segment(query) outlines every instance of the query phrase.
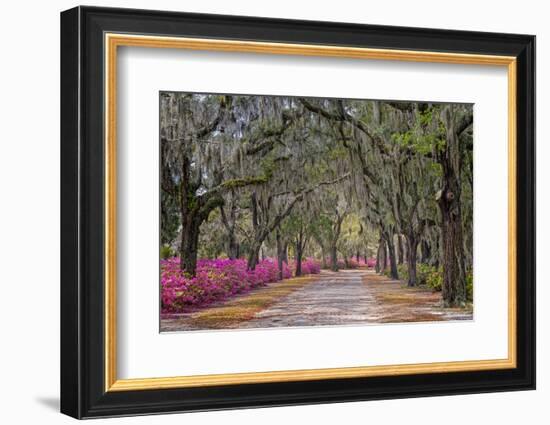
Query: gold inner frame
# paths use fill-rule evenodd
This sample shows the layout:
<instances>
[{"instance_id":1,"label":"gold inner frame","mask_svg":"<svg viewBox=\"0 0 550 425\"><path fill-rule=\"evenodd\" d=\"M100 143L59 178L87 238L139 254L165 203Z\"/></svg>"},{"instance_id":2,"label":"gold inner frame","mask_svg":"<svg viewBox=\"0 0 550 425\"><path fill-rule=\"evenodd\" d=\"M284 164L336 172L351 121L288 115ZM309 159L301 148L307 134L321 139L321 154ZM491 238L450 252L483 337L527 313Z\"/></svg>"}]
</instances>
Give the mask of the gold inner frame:
<instances>
[{"instance_id":1,"label":"gold inner frame","mask_svg":"<svg viewBox=\"0 0 550 425\"><path fill-rule=\"evenodd\" d=\"M320 45L293 44L227 40L186 38L106 33L104 41L105 51L105 136L105 283L105 391L121 391L278 382L416 374L507 369L516 367L516 254L517 250L516 231L516 136L516 57L502 56L347 47ZM503 359L353 367L258 372L129 379L118 379L116 369L117 356L116 293L116 186L116 163L117 49L121 46L239 52L384 60L501 66L506 67L508 74L508 357Z\"/></svg>"}]
</instances>

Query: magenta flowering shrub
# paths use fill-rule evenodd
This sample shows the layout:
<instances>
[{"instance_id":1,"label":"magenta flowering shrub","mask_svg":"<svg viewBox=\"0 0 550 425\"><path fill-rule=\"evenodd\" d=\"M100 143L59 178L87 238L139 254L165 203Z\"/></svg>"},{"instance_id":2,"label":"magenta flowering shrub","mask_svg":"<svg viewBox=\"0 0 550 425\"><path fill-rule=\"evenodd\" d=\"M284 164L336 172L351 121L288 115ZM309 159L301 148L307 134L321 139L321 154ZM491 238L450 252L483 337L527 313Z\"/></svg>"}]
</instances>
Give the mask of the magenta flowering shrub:
<instances>
[{"instance_id":1,"label":"magenta flowering shrub","mask_svg":"<svg viewBox=\"0 0 550 425\"><path fill-rule=\"evenodd\" d=\"M315 274L319 274L321 270L320 262L312 258L302 259L301 267L302 275ZM295 275L296 269L296 262L291 260L290 265L290 270L293 275Z\"/></svg>"},{"instance_id":2,"label":"magenta flowering shrub","mask_svg":"<svg viewBox=\"0 0 550 425\"><path fill-rule=\"evenodd\" d=\"M357 257L349 257L346 263L345 259L337 259L338 269L354 269L362 267L366 267L370 268L375 267L376 259L366 259L363 257L359 257L359 260L357 260ZM328 268L332 268L331 267L332 262L330 258L326 258L325 262Z\"/></svg>"},{"instance_id":3,"label":"magenta flowering shrub","mask_svg":"<svg viewBox=\"0 0 550 425\"><path fill-rule=\"evenodd\" d=\"M376 265L376 258L368 258L366 262L367 267L370 268L374 268Z\"/></svg>"},{"instance_id":4,"label":"magenta flowering shrub","mask_svg":"<svg viewBox=\"0 0 550 425\"><path fill-rule=\"evenodd\" d=\"M195 277L190 277L180 270L180 259L177 257L161 260L161 306L163 314L172 313L182 313L200 307L206 306L214 302L223 300L265 284L279 281L279 272L277 262L272 259L265 259L259 262L254 270L248 270L246 260L242 259L202 259L197 262L197 271ZM320 273L319 264L314 260L307 259L303 264L307 263L307 272L303 269L303 274ZM292 277L293 272L290 267L284 263L282 273L283 280Z\"/></svg>"},{"instance_id":5,"label":"magenta flowering shrub","mask_svg":"<svg viewBox=\"0 0 550 425\"><path fill-rule=\"evenodd\" d=\"M320 263L316 260L312 258L308 258L302 261L302 274L306 275L307 274L319 274L321 270L321 268Z\"/></svg>"},{"instance_id":6,"label":"magenta flowering shrub","mask_svg":"<svg viewBox=\"0 0 550 425\"><path fill-rule=\"evenodd\" d=\"M282 275L283 279L288 279L292 277L294 273L290 266L287 263L283 262L282 266L283 270L282 271Z\"/></svg>"},{"instance_id":7,"label":"magenta flowering shrub","mask_svg":"<svg viewBox=\"0 0 550 425\"><path fill-rule=\"evenodd\" d=\"M359 267L359 265L357 261L353 258L350 258L348 261L347 268L351 269L355 269Z\"/></svg>"},{"instance_id":8,"label":"magenta flowering shrub","mask_svg":"<svg viewBox=\"0 0 550 425\"><path fill-rule=\"evenodd\" d=\"M345 261L342 259L338 259L337 262L338 269L347 269ZM326 262L328 268L332 268L332 262L330 258L328 258L327 257Z\"/></svg>"}]
</instances>

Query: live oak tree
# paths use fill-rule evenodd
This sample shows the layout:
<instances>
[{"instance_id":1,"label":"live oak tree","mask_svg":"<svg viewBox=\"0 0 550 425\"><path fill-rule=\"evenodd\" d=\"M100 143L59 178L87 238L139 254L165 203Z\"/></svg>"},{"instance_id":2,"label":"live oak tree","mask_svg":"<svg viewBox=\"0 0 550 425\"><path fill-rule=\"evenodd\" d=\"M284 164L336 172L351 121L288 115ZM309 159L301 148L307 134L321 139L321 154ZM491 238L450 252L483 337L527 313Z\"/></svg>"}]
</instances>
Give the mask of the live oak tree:
<instances>
[{"instance_id":1,"label":"live oak tree","mask_svg":"<svg viewBox=\"0 0 550 425\"><path fill-rule=\"evenodd\" d=\"M209 136L214 136L220 133L220 126L223 121L230 98L223 96L217 98L174 93L161 93L161 186L164 193L178 200L180 214L181 228L180 256L182 269L193 275L195 275L200 225L206 220L211 211L223 203L218 191L208 190L219 185L222 177L219 173L205 173L205 165L212 161L219 161L221 157L212 158L216 153L209 147L213 144L220 146L219 150L224 149L220 140L209 140Z\"/></svg>"},{"instance_id":2,"label":"live oak tree","mask_svg":"<svg viewBox=\"0 0 550 425\"><path fill-rule=\"evenodd\" d=\"M439 118L444 127L444 146L437 151L437 158L442 168L441 188L437 197L438 203L441 213L441 229L443 237L443 260L444 264L442 292L444 301L449 306L461 305L466 302L466 278L462 213L462 168L464 160L464 149L467 144L464 140L470 137L465 131L473 124L473 116L470 108L460 105L447 105L439 109Z\"/></svg>"},{"instance_id":3,"label":"live oak tree","mask_svg":"<svg viewBox=\"0 0 550 425\"><path fill-rule=\"evenodd\" d=\"M311 237L311 221L308 212L306 202L303 202L295 208L293 212L286 221L286 231L290 236L294 253L295 263L295 276L302 276L302 263L304 256L305 249L309 242Z\"/></svg>"},{"instance_id":4,"label":"live oak tree","mask_svg":"<svg viewBox=\"0 0 550 425\"><path fill-rule=\"evenodd\" d=\"M466 265L464 243L464 227L467 226L471 235L472 188L473 182L471 170L472 164L471 152L473 115L471 106L450 104L446 105L427 105L418 115L419 124L412 135L417 149L435 160L433 169L438 170L440 175L435 198L440 212L441 252L441 260L443 267L443 275L442 294L444 302L447 306L463 305L467 301L466 284ZM463 220L463 209L465 209L470 219L466 224ZM461 194L466 187L466 198ZM468 180L466 184L462 181L465 176Z\"/></svg>"},{"instance_id":5,"label":"live oak tree","mask_svg":"<svg viewBox=\"0 0 550 425\"><path fill-rule=\"evenodd\" d=\"M392 203L393 215L396 221L398 233L404 235L406 240L408 273L408 286L415 286L417 282L417 271L418 250L426 229L433 221L431 216L430 203L434 203L433 197L436 174L430 166L430 160L426 155L425 146L420 143L431 143L414 136L415 129L422 124L423 112L426 106L422 104L406 105L390 103L387 113L389 124L386 137L394 142L390 150L390 159L393 163L390 168L391 182L390 192L393 196Z\"/></svg>"},{"instance_id":6,"label":"live oak tree","mask_svg":"<svg viewBox=\"0 0 550 425\"><path fill-rule=\"evenodd\" d=\"M249 140L244 137L247 127L257 121L251 103L233 102L232 96L215 96L178 93L161 93L161 185L164 196L177 199L179 204L181 228L180 259L181 269L192 275L195 275L200 227L209 216L211 212L224 204L223 195L228 191L235 190L246 186L264 183L266 179L264 175L257 176L248 174L246 170L235 167L243 153Z\"/></svg>"}]
</instances>

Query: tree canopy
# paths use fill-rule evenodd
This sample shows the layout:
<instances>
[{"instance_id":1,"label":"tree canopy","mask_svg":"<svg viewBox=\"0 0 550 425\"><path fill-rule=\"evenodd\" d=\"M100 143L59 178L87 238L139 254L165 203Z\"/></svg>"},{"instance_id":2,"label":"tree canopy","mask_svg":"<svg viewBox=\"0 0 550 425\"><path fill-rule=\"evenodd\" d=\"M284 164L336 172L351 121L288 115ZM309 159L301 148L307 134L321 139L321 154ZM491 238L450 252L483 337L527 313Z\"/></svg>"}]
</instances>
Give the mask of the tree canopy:
<instances>
[{"instance_id":1,"label":"tree canopy","mask_svg":"<svg viewBox=\"0 0 550 425\"><path fill-rule=\"evenodd\" d=\"M291 253L299 264L306 255L317 257L337 272L340 260L376 257L379 270L388 267L392 278L399 279L398 265L406 260L408 285L416 286L418 262L442 268L443 277L443 299L448 306L460 305L466 301L466 276L472 266L473 162L473 109L471 105L430 103L241 95L221 95L162 92L160 100L161 184L161 243L179 253L181 269L193 276L198 257L245 257L251 270L263 255L276 256L281 267Z\"/></svg>"}]
</instances>

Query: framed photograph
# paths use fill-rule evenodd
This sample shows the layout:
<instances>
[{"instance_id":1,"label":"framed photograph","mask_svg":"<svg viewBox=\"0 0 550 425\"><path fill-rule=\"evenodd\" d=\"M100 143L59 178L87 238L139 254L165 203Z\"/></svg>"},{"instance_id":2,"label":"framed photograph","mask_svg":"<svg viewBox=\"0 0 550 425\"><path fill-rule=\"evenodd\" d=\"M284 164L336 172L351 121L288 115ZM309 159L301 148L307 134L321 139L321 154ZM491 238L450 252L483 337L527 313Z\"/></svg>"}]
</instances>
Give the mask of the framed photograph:
<instances>
[{"instance_id":1,"label":"framed photograph","mask_svg":"<svg viewBox=\"0 0 550 425\"><path fill-rule=\"evenodd\" d=\"M61 261L61 412L80 418L535 389L535 36L119 9L79 7L61 13Z\"/></svg>"}]
</instances>

